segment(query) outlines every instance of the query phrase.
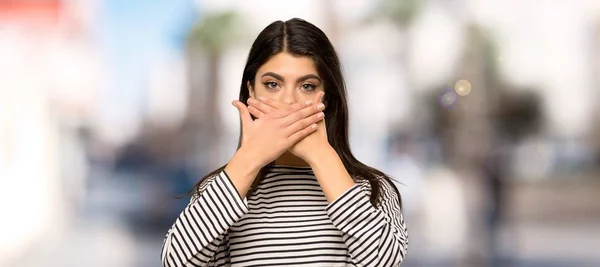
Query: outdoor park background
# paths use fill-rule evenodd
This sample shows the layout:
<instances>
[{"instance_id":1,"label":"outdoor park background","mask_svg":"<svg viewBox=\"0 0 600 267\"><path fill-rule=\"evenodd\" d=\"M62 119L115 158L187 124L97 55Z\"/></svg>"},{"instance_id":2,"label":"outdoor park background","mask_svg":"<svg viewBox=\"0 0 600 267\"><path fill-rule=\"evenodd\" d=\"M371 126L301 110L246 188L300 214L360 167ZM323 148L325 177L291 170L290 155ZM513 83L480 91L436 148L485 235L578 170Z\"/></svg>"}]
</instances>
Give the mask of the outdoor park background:
<instances>
[{"instance_id":1,"label":"outdoor park background","mask_svg":"<svg viewBox=\"0 0 600 267\"><path fill-rule=\"evenodd\" d=\"M600 266L600 0L354 0L350 1L96 0L0 0L0 230L0 266L21 267L40 266L158 266L163 236L187 201L173 197L187 191L202 175L227 161L236 147L239 127L237 111L228 103L237 97L241 74L249 48L259 31L273 21L301 17L317 25L331 38L343 63L349 96L352 148L359 159L399 179L410 236L409 254L403 266Z\"/></svg>"}]
</instances>

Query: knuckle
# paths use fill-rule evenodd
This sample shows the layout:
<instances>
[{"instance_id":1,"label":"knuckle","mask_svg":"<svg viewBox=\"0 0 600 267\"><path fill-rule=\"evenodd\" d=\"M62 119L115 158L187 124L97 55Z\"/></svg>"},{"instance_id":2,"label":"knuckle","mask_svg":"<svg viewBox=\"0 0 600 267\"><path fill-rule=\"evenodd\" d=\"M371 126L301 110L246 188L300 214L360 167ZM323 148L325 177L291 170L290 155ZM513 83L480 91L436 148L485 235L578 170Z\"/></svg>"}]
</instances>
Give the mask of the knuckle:
<instances>
[{"instance_id":1,"label":"knuckle","mask_svg":"<svg viewBox=\"0 0 600 267\"><path fill-rule=\"evenodd\" d=\"M309 117L308 119L307 117L304 121L304 126L307 127L316 121L313 118Z\"/></svg>"},{"instance_id":2,"label":"knuckle","mask_svg":"<svg viewBox=\"0 0 600 267\"><path fill-rule=\"evenodd\" d=\"M310 107L306 107L308 108L305 108L301 110L302 114L304 114L305 117L312 115L314 112Z\"/></svg>"},{"instance_id":3,"label":"knuckle","mask_svg":"<svg viewBox=\"0 0 600 267\"><path fill-rule=\"evenodd\" d=\"M305 121L304 121L301 126L302 127L301 130L306 130L313 122L309 120Z\"/></svg>"},{"instance_id":4,"label":"knuckle","mask_svg":"<svg viewBox=\"0 0 600 267\"><path fill-rule=\"evenodd\" d=\"M288 124L287 120L277 120L277 126L279 127L283 127L287 125L288 125Z\"/></svg>"}]
</instances>

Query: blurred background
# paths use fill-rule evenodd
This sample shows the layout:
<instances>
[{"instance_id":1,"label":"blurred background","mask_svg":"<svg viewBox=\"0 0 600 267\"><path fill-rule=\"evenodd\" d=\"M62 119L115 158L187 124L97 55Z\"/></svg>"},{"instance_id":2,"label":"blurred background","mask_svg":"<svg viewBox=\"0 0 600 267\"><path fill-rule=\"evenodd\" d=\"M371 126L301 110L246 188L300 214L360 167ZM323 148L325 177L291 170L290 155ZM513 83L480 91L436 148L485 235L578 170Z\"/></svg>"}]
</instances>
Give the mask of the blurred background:
<instances>
[{"instance_id":1,"label":"blurred background","mask_svg":"<svg viewBox=\"0 0 600 267\"><path fill-rule=\"evenodd\" d=\"M0 266L20 267L41 266L159 266L160 250L164 235L188 200L174 198L190 189L203 175L228 161L236 147L239 128L237 111L228 103L237 98L242 70L252 41L264 27L273 21L301 17L315 24L327 33L341 57L349 93L352 149L360 160L395 177L404 200L404 211L410 234L409 254L403 266L600 266L600 0L355 0L349 1L97 0L0 0L0 262Z\"/></svg>"}]
</instances>

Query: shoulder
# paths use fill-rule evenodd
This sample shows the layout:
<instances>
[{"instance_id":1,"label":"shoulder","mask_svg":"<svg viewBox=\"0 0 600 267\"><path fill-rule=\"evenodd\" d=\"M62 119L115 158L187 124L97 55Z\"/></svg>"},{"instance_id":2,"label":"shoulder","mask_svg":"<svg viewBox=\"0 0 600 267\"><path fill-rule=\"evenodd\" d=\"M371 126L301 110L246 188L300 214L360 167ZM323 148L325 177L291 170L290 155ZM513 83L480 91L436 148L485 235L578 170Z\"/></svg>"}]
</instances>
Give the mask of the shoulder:
<instances>
[{"instance_id":1,"label":"shoulder","mask_svg":"<svg viewBox=\"0 0 600 267\"><path fill-rule=\"evenodd\" d=\"M192 202L198 199L201 195L212 182L222 175L226 175L223 170L221 172L206 176L200 181L195 191L191 197Z\"/></svg>"},{"instance_id":2,"label":"shoulder","mask_svg":"<svg viewBox=\"0 0 600 267\"><path fill-rule=\"evenodd\" d=\"M398 191L396 184L389 178L385 177L381 177L378 179L379 183L382 194L391 197L395 198L399 198Z\"/></svg>"}]
</instances>

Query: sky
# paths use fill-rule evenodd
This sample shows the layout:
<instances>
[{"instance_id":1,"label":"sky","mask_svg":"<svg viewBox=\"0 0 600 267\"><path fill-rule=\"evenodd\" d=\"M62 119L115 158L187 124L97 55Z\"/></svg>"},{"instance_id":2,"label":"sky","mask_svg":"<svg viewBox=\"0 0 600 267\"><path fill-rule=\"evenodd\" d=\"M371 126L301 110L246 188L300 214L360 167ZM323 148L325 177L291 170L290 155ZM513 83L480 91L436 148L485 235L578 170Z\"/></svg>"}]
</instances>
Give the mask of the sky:
<instances>
[{"instance_id":1,"label":"sky","mask_svg":"<svg viewBox=\"0 0 600 267\"><path fill-rule=\"evenodd\" d=\"M199 8L190 0L107 0L102 2L101 10L97 18L97 38L104 65L107 71L108 81L102 91L100 102L100 120L111 124L116 127L129 125L139 119L145 107L148 89L148 75L150 71L149 66L156 62L166 60L174 55L181 56L186 35L197 18Z\"/></svg>"}]
</instances>

